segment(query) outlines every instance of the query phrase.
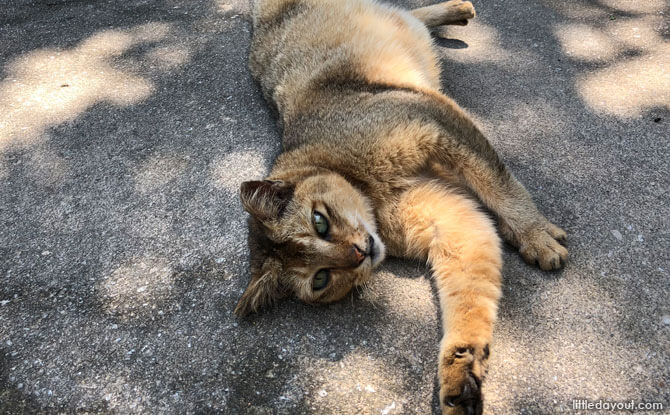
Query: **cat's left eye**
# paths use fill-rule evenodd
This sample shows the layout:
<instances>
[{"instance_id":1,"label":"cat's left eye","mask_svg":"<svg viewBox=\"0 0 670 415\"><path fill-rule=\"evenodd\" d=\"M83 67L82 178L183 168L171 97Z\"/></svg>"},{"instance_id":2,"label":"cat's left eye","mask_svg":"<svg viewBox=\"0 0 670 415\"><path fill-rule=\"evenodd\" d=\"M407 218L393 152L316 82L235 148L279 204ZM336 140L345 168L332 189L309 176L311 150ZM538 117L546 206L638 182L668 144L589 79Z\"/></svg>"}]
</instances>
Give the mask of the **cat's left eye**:
<instances>
[{"instance_id":1,"label":"cat's left eye","mask_svg":"<svg viewBox=\"0 0 670 415\"><path fill-rule=\"evenodd\" d=\"M313 290L316 291L320 290L326 287L329 281L330 277L330 271L327 269L323 269L318 271L313 278L312 287Z\"/></svg>"},{"instance_id":2,"label":"cat's left eye","mask_svg":"<svg viewBox=\"0 0 670 415\"><path fill-rule=\"evenodd\" d=\"M313 214L313 224L316 231L321 237L326 237L328 233L329 228L329 224L327 219L319 212L315 211Z\"/></svg>"}]
</instances>

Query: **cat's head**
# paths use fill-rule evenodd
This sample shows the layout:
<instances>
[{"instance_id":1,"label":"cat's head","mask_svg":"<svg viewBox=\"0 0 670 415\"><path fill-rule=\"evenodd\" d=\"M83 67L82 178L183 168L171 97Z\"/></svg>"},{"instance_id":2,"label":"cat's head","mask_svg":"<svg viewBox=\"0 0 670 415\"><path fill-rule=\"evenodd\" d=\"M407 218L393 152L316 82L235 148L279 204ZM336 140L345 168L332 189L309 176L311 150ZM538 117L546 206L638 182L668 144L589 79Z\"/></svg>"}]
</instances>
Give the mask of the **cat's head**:
<instances>
[{"instance_id":1,"label":"cat's head","mask_svg":"<svg viewBox=\"0 0 670 415\"><path fill-rule=\"evenodd\" d=\"M295 183L273 180L243 182L240 192L241 200L246 211L250 213L249 226L249 241L251 269L251 280L235 309L236 314L243 315L253 312L283 296L292 294L307 303L327 303L342 299L353 287L368 282L374 268L384 259L385 248L376 232L375 218L368 200L345 179L333 172L308 176Z\"/></svg>"}]
</instances>

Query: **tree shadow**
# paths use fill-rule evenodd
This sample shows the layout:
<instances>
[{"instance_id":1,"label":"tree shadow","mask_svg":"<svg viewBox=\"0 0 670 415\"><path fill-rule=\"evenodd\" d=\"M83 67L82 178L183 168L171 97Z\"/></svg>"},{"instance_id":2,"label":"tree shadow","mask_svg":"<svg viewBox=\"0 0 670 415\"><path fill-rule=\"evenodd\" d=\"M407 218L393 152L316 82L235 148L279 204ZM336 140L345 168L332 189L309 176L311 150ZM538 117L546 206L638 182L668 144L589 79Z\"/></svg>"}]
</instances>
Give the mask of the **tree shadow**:
<instances>
[{"instance_id":1,"label":"tree shadow","mask_svg":"<svg viewBox=\"0 0 670 415\"><path fill-rule=\"evenodd\" d=\"M205 17L216 9L209 3L167 1L158 3L138 2L124 18L123 31L153 21L171 26L167 38L126 48L113 62L112 69L134 73L152 82L152 94L128 106L96 102L74 117L44 130L48 137L41 153L30 147L3 152L0 164L4 170L0 241L0 300L10 302L0 308L0 340L14 342L0 352L0 412L72 411L83 406L93 412L180 411L202 413L308 413L394 410L402 413L439 413L436 378L440 314L425 267L394 259L380 271L378 288L362 296L357 292L336 305L315 308L290 300L260 315L238 322L231 313L247 279L246 222L235 192L240 180L263 176L280 147L274 121L245 67L250 25L227 8L221 19ZM459 36L438 44L446 58L444 88L475 117L547 216L570 231L571 262L561 274L545 274L524 264L513 249L505 249L505 288L492 358L492 371L484 390L491 408L500 412L552 411L555 390L588 395L607 390L621 398L662 396L649 378L655 370L668 385L662 352L666 333L656 320L667 288L667 274L656 270L667 261L667 235L653 229L668 229L663 214L668 186L658 154L665 155L661 138L669 116L662 105L647 111L639 122L599 113L583 102L573 80L583 72L615 64L611 62L576 62L566 56L553 27L575 22L548 6L532 5L532 13L511 3L479 7L480 26L468 25ZM114 4L99 4L88 14L86 2L18 8L0 31L4 40L2 55L10 61L35 49L55 50L54 36L60 48L71 49L118 22ZM643 370L632 375L613 373L643 355ZM45 386L66 397L63 404L32 392ZM46 33L17 40L28 28L30 19ZM33 362L54 362L43 374ZM634 216L655 211L644 224ZM632 12L616 12L617 19L636 17ZM618 55L609 59L636 59L643 55ZM35 175L36 163L52 167ZM50 17L39 11L42 6L55 9ZM611 229L620 229L623 242L612 236ZM595 7L599 17L615 12ZM175 52L188 47L188 59ZM480 34L472 40L466 34L472 29Z\"/></svg>"},{"instance_id":2,"label":"tree shadow","mask_svg":"<svg viewBox=\"0 0 670 415\"><path fill-rule=\"evenodd\" d=\"M13 413L37 413L41 407L30 397L25 394L9 380L10 374L10 366L9 353L4 348L0 348L0 413Z\"/></svg>"}]
</instances>

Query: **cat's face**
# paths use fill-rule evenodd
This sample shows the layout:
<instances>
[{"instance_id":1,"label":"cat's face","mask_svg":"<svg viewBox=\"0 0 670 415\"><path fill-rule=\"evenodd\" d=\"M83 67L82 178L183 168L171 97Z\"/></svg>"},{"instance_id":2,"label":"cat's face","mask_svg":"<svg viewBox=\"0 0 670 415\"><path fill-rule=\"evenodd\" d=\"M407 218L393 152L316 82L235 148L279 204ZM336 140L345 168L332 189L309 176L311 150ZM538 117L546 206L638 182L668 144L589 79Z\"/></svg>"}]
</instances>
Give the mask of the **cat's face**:
<instances>
[{"instance_id":1,"label":"cat's face","mask_svg":"<svg viewBox=\"0 0 670 415\"><path fill-rule=\"evenodd\" d=\"M251 215L249 234L252 279L236 308L238 315L254 311L284 294L291 294L308 303L327 303L341 299L354 287L366 283L372 275L372 269L384 259L384 247L376 232L375 220L369 202L343 178L335 174L319 174L307 178L295 184L272 181L246 182L241 186L241 197L244 207Z\"/></svg>"}]
</instances>

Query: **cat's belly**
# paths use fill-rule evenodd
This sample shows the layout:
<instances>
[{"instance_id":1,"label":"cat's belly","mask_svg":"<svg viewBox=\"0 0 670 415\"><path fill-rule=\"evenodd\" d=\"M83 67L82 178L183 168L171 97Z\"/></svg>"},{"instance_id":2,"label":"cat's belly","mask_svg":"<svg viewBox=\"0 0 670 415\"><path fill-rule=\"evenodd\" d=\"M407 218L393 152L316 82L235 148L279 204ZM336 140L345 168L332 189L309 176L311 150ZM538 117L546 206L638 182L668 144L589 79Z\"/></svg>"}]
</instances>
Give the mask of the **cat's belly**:
<instances>
[{"instance_id":1,"label":"cat's belly","mask_svg":"<svg viewBox=\"0 0 670 415\"><path fill-rule=\"evenodd\" d=\"M409 13L386 5L372 4L364 0L361 12L350 14L352 30L351 46L363 73L370 82L420 89L440 90L440 74L438 62L430 35L426 27Z\"/></svg>"},{"instance_id":2,"label":"cat's belly","mask_svg":"<svg viewBox=\"0 0 670 415\"><path fill-rule=\"evenodd\" d=\"M258 59L257 65L252 58L252 68L281 113L290 113L300 107L316 80L330 79L335 75L347 73L354 78L372 83L401 88L440 91L440 73L438 61L428 29L407 11L368 0L304 0L296 2L300 15L285 20L278 29L258 35L257 48L261 51L272 50L270 58ZM252 47L252 56L259 54Z\"/></svg>"}]
</instances>

